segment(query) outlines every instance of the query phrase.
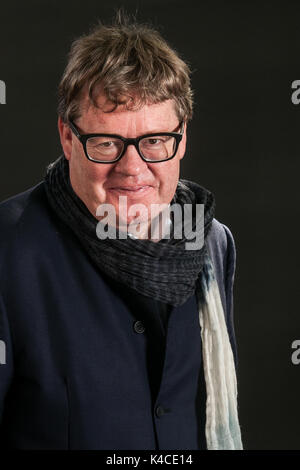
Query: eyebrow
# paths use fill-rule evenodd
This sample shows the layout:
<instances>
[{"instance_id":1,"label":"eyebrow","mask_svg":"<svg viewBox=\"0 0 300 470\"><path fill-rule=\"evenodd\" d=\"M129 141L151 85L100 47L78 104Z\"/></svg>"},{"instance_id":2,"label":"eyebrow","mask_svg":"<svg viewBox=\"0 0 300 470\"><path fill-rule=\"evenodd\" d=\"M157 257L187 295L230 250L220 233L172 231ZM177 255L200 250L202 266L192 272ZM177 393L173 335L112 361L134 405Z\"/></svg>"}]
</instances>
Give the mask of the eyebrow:
<instances>
[{"instance_id":1,"label":"eyebrow","mask_svg":"<svg viewBox=\"0 0 300 470\"><path fill-rule=\"evenodd\" d=\"M179 124L175 130L171 131L164 131L160 130L160 131L149 132L145 134L140 134L140 135L133 138L125 137L119 134L104 132L82 133L71 119L69 121L69 126L78 139L80 139L84 136L89 135L95 135L114 136L119 137L123 139L138 139L145 136L145 137L149 135L152 136L158 135L161 133L178 133L177 129L179 128L179 132L184 124L184 120L180 121ZM183 133L183 128L181 134L182 135Z\"/></svg>"}]
</instances>

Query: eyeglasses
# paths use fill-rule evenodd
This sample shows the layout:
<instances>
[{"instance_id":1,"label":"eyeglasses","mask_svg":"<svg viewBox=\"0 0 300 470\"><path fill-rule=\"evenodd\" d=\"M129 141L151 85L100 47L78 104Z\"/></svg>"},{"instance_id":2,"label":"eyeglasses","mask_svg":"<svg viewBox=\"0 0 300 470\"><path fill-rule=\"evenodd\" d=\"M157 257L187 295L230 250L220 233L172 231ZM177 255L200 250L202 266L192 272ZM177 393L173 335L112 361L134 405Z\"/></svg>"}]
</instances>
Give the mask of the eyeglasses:
<instances>
[{"instance_id":1,"label":"eyeglasses","mask_svg":"<svg viewBox=\"0 0 300 470\"><path fill-rule=\"evenodd\" d=\"M127 138L114 134L81 134L71 119L68 124L72 131L79 140L83 146L86 157L91 161L98 163L114 163L120 160L124 155L129 145L134 145L141 158L146 162L154 163L166 161L172 159L176 154L180 142L183 136L184 128L184 120L179 124L180 132L166 132L146 134L135 138Z\"/></svg>"}]
</instances>

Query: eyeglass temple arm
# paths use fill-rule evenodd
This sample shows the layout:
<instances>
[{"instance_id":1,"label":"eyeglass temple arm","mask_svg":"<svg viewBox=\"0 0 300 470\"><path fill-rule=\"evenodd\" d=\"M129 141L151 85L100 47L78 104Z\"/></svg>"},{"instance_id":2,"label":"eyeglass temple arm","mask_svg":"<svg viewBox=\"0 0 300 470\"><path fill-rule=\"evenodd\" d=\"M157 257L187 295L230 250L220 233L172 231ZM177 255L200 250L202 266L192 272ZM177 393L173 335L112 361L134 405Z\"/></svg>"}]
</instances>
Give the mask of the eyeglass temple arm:
<instances>
[{"instance_id":1,"label":"eyeglass temple arm","mask_svg":"<svg viewBox=\"0 0 300 470\"><path fill-rule=\"evenodd\" d=\"M70 119L68 122L68 124L69 126L77 138L80 140L81 136L81 135L78 130L74 124Z\"/></svg>"}]
</instances>

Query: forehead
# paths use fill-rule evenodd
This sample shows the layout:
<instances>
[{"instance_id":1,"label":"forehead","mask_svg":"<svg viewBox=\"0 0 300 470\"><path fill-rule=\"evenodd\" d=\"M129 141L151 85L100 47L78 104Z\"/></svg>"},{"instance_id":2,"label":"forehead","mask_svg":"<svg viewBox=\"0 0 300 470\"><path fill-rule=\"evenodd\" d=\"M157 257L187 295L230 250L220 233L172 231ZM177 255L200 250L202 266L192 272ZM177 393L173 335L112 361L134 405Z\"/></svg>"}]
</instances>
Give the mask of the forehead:
<instances>
[{"instance_id":1,"label":"forehead","mask_svg":"<svg viewBox=\"0 0 300 470\"><path fill-rule=\"evenodd\" d=\"M99 94L96 101L98 107L95 107L88 97L86 92L82 99L80 107L81 115L78 121L85 127L88 125L91 132L100 126L106 130L112 130L117 131L116 127L120 129L129 128L136 129L140 131L146 132L154 130L168 131L170 126L176 126L178 120L175 109L175 104L173 100L168 100L158 103L148 103L142 106L136 107L134 101L132 107L130 104L120 105L112 111L114 105L109 101L105 95Z\"/></svg>"}]
</instances>

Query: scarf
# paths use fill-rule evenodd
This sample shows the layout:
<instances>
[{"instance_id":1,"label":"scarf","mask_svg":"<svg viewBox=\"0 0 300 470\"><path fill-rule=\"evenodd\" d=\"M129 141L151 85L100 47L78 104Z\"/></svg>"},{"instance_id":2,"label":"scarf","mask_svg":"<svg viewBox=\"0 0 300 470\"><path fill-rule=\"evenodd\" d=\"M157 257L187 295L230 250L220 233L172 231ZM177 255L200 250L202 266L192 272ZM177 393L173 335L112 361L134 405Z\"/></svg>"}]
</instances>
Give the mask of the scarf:
<instances>
[{"instance_id":1,"label":"scarf","mask_svg":"<svg viewBox=\"0 0 300 470\"><path fill-rule=\"evenodd\" d=\"M202 344L204 374L207 394L206 409L206 422L205 429L207 449L241 449L242 445L237 408L237 385L235 365L219 291L212 263L205 244L199 249L186 250L186 242L191 240L191 232L195 233L199 221L194 213L190 230L179 239L175 238L173 231L170 238L154 242L146 239L118 238L99 239L96 234L97 220L74 191L70 182L68 160L62 155L47 167L45 178L45 188L49 203L57 215L75 234L93 262L104 273L144 295L175 306L181 305L195 293L198 305ZM215 210L215 200L212 192L193 182L180 179L171 204L175 203L183 206L190 203L193 208L198 204L204 204L203 236L205 240L210 230Z\"/></svg>"}]
</instances>

